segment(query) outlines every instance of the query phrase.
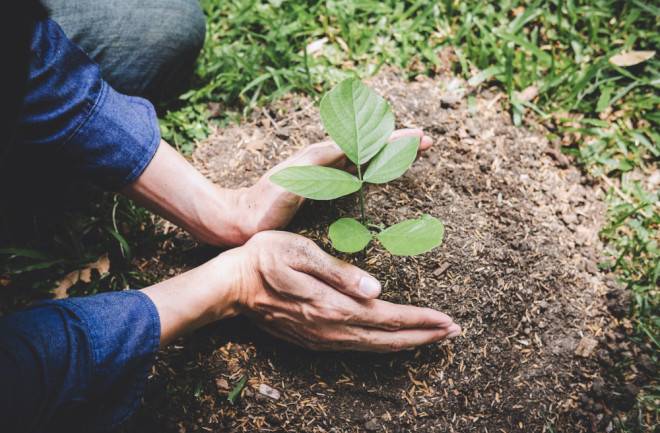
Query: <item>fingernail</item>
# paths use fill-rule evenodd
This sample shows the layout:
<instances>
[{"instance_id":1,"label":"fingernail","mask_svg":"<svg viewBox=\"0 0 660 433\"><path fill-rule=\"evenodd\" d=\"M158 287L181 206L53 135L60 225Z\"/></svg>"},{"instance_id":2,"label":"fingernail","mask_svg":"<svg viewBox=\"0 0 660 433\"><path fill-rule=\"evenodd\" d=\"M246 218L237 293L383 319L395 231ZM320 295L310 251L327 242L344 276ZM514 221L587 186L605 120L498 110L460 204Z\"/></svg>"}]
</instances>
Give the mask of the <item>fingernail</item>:
<instances>
[{"instance_id":1,"label":"fingernail","mask_svg":"<svg viewBox=\"0 0 660 433\"><path fill-rule=\"evenodd\" d=\"M452 324L448 329L447 339L448 338L454 338L460 335L462 331L460 326L456 324Z\"/></svg>"},{"instance_id":2,"label":"fingernail","mask_svg":"<svg viewBox=\"0 0 660 433\"><path fill-rule=\"evenodd\" d=\"M359 290L363 296L370 298L376 297L380 294L381 288L379 281L372 277L368 276L364 276L360 279L359 286Z\"/></svg>"},{"instance_id":3,"label":"fingernail","mask_svg":"<svg viewBox=\"0 0 660 433\"><path fill-rule=\"evenodd\" d=\"M431 145L432 145L432 140L430 137L426 136L424 136L421 141L420 145L425 148Z\"/></svg>"}]
</instances>

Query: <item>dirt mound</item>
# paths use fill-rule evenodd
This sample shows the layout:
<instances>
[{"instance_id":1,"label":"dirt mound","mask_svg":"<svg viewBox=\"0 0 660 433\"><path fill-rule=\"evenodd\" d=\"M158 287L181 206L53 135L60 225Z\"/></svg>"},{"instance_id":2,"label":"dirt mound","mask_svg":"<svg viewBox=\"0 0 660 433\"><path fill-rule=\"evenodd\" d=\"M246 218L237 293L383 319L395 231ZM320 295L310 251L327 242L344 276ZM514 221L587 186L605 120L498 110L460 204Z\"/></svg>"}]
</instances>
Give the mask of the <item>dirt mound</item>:
<instances>
[{"instance_id":1,"label":"dirt mound","mask_svg":"<svg viewBox=\"0 0 660 433\"><path fill-rule=\"evenodd\" d=\"M147 390L146 405L136 421L140 431L290 431L294 432L397 431L445 432L588 431L592 421L581 409L580 399L598 370L597 356L603 335L611 321L606 305L606 282L596 266L601 248L597 235L604 211L595 188L591 188L576 168L562 168L545 137L530 128L515 128L499 102L500 94L486 90L467 95L456 88L466 84L444 77L407 82L391 70L372 79L370 84L392 103L399 127L423 127L436 144L406 175L386 186L371 187L368 192L368 214L378 223L390 224L428 212L446 222L445 243L432 252L415 258L392 257L374 243L364 256L343 256L377 276L384 284L383 299L433 307L449 313L465 329L462 337L439 345L392 355L308 352L265 336L241 319L209 327L162 354ZM194 164L214 181L225 186L248 186L270 167L303 146L325 138L316 106L307 98L294 95L259 113L247 124L217 130L194 152ZM328 251L332 251L326 235L327 225L339 216L358 216L357 200L351 197L333 202L308 202L290 228L314 239ZM234 406L226 402L227 391L245 374L250 378L242 399ZM262 383L281 391L277 400L258 392Z\"/></svg>"}]
</instances>

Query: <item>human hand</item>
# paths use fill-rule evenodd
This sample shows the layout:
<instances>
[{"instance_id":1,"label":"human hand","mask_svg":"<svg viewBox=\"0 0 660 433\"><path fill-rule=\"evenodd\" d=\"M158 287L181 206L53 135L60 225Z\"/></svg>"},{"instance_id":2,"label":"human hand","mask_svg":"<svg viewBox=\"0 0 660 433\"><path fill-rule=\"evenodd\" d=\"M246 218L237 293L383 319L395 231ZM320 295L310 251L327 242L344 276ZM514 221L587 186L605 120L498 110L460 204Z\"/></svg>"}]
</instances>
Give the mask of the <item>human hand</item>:
<instances>
[{"instance_id":1,"label":"human hand","mask_svg":"<svg viewBox=\"0 0 660 433\"><path fill-rule=\"evenodd\" d=\"M242 230L246 233L253 234L261 231L281 228L287 225L305 200L304 198L288 191L270 181L270 176L286 167L308 165L319 165L337 168L345 168L347 164L347 159L339 147L331 140L311 145L303 149L295 155L269 170L253 187L243 190L241 200L241 206L245 211L244 225L250 226ZM429 149L432 144L430 137L424 135L422 129L400 129L393 132L390 139L392 141L405 136L420 136L420 152Z\"/></svg>"},{"instance_id":2,"label":"human hand","mask_svg":"<svg viewBox=\"0 0 660 433\"><path fill-rule=\"evenodd\" d=\"M254 320L257 325L273 335L313 350L350 350L384 352L404 350L458 336L462 330L448 315L432 309L395 304L377 299L381 290L380 283L364 271L327 254L309 239L285 232L265 231L256 235L243 246L225 253L234 255L234 263L240 263L239 270L234 274L235 282L236 308Z\"/></svg>"},{"instance_id":3,"label":"human hand","mask_svg":"<svg viewBox=\"0 0 660 433\"><path fill-rule=\"evenodd\" d=\"M311 145L265 174L253 187L240 189L228 189L213 184L199 172L173 148L161 140L160 146L147 167L137 180L122 189L122 193L165 218L184 228L200 241L217 246L233 246L242 245L256 233L260 231L284 227L302 204L304 199L270 182L269 178L272 173L288 166L297 165L326 165L341 168L346 164L343 154L333 142L327 142ZM427 150L431 145L431 140L419 129L404 129L393 132L391 140L408 135L421 136L420 151Z\"/></svg>"}]
</instances>

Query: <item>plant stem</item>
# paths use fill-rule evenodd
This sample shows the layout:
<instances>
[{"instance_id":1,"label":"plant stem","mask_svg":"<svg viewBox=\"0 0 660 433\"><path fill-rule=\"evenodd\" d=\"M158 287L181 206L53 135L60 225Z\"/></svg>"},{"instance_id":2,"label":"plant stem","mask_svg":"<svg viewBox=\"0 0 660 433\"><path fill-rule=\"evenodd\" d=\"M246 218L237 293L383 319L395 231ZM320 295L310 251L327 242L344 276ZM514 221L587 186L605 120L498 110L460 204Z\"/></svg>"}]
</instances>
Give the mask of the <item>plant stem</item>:
<instances>
[{"instance_id":1,"label":"plant stem","mask_svg":"<svg viewBox=\"0 0 660 433\"><path fill-rule=\"evenodd\" d=\"M363 184L360 186L359 193L360 206L361 214L361 222L363 225L366 224L365 209L365 201L364 197ZM362 176L360 164L356 164L358 177L361 181L362 180Z\"/></svg>"},{"instance_id":2,"label":"plant stem","mask_svg":"<svg viewBox=\"0 0 660 433\"><path fill-rule=\"evenodd\" d=\"M366 224L365 209L364 194L362 186L359 191L360 202L361 212L361 220L362 224Z\"/></svg>"}]
</instances>

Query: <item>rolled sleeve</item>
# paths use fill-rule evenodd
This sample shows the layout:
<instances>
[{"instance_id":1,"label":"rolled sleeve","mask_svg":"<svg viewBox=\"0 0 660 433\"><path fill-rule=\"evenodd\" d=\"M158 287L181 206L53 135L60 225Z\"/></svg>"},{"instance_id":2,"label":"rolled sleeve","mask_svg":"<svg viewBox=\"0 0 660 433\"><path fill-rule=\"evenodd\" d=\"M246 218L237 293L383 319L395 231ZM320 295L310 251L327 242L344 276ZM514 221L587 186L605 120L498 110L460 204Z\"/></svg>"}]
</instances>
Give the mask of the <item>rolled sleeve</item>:
<instances>
[{"instance_id":1,"label":"rolled sleeve","mask_svg":"<svg viewBox=\"0 0 660 433\"><path fill-rule=\"evenodd\" d=\"M66 151L70 154L78 169L101 185L109 189L119 189L137 179L152 159L158 147L160 139L157 117L152 104L142 98L127 96L119 93L103 81L98 100L89 116L71 138L64 144Z\"/></svg>"},{"instance_id":2,"label":"rolled sleeve","mask_svg":"<svg viewBox=\"0 0 660 433\"><path fill-rule=\"evenodd\" d=\"M139 404L149 371L153 363L160 339L160 322L156 308L147 296L138 291L124 291L87 297L45 302L25 311L14 314L0 320L0 412L8 432L75 431L93 432L110 430L120 424L132 414Z\"/></svg>"},{"instance_id":3,"label":"rolled sleeve","mask_svg":"<svg viewBox=\"0 0 660 433\"><path fill-rule=\"evenodd\" d=\"M30 48L31 52L27 88L20 116L18 139L14 146L23 148L22 152L37 153L54 157L57 163L108 189L119 189L139 177L151 160L157 149L160 141L159 125L153 105L145 99L124 95L116 91L104 81L97 65L77 46L67 39L61 28L53 20L47 19L37 23Z\"/></svg>"}]
</instances>

